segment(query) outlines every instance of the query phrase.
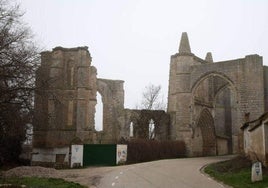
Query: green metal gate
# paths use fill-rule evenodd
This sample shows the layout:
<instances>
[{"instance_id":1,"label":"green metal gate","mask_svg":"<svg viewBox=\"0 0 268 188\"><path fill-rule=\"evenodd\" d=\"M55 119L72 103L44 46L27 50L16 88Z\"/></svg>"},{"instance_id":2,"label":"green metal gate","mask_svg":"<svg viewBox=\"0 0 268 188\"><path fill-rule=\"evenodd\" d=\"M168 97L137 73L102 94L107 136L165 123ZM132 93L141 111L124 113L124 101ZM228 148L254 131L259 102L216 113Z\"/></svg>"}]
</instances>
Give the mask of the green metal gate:
<instances>
[{"instance_id":1,"label":"green metal gate","mask_svg":"<svg viewBox=\"0 0 268 188\"><path fill-rule=\"evenodd\" d=\"M104 165L108 165L111 166L116 165L116 144L86 144L84 145L83 158L83 166Z\"/></svg>"}]
</instances>

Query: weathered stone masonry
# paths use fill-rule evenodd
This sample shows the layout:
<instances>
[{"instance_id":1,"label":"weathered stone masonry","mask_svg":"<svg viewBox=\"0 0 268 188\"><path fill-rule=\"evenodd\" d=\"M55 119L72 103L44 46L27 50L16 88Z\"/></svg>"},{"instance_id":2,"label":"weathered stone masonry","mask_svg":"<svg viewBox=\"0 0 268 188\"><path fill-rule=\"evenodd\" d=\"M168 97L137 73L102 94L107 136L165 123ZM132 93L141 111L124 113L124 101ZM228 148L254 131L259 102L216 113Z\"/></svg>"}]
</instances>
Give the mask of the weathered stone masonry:
<instances>
[{"instance_id":1,"label":"weathered stone masonry","mask_svg":"<svg viewBox=\"0 0 268 188\"><path fill-rule=\"evenodd\" d=\"M112 80L97 78L97 69L91 65L92 59L87 47L69 48L56 47L52 51L42 52L41 57L41 66L37 72L36 83L37 89L35 97L35 109L34 130L32 163L46 165L68 165L70 148L71 144L102 143L116 143L122 139L141 138L146 139L151 138L150 126L153 122L153 139L162 140L182 140L186 143L188 156L217 155L240 152L242 143L240 127L247 121L256 119L268 109L268 68L263 66L262 57L258 55L249 55L239 59L219 62L213 62L212 54L208 53L205 60L195 56L191 51L187 33L183 33L181 39L178 53L171 56L169 78L168 106L167 111L134 110L124 109L124 80ZM94 121L97 91L101 94L103 105L103 131L96 132Z\"/></svg>"},{"instance_id":2,"label":"weathered stone masonry","mask_svg":"<svg viewBox=\"0 0 268 188\"><path fill-rule=\"evenodd\" d=\"M58 164L65 165L69 164L69 157L70 147L72 144L111 143L116 143L122 139L130 139L130 122L128 118L129 110L124 110L124 81L120 80L112 80L97 78L97 69L90 64L92 59L86 47L68 48L57 47L50 51L41 53L41 66L37 72L36 83L37 89L35 97L35 108L34 129L33 146L32 165L53 165ZM136 109L136 113L140 113L139 117L146 121L135 123L134 131L136 132L135 137L143 138L147 134L142 134L142 130L148 129L149 117L156 122L156 126L155 139L167 139L167 128L169 124L169 118L159 120L159 117L163 117L168 115L163 111L159 112L150 111L145 113L144 111L140 112ZM95 129L95 107L97 103L96 98L97 91L101 94L103 106L103 131L97 132ZM133 115L129 117L133 119Z\"/></svg>"},{"instance_id":3,"label":"weathered stone masonry","mask_svg":"<svg viewBox=\"0 0 268 188\"><path fill-rule=\"evenodd\" d=\"M149 125L150 121L153 121L154 126L154 130L152 130L154 134L154 135L153 139L160 140L168 140L169 138L170 118L168 114L165 111L161 110L135 110L125 109L125 125L123 129L121 130L123 131L121 135L125 135L122 137L128 140L128 139L135 138L148 139L150 138L149 133ZM129 133L130 133L130 127L131 123L133 126L133 136L131 137Z\"/></svg>"},{"instance_id":4,"label":"weathered stone masonry","mask_svg":"<svg viewBox=\"0 0 268 188\"><path fill-rule=\"evenodd\" d=\"M97 79L97 69L91 65L91 57L86 47L68 48L57 47L51 52L43 52L41 55L41 66L37 72L36 85L38 89L35 96L35 112L34 127L33 150L32 163L37 164L41 161L43 165L46 163L69 163L69 148L71 144L96 143L115 143L119 137L120 117L124 117L124 98L123 81L117 80L113 80ZM103 128L104 132L99 132L95 131L95 124L94 119L96 102L96 96L97 90L102 96L102 100L104 108Z\"/></svg>"},{"instance_id":5,"label":"weathered stone masonry","mask_svg":"<svg viewBox=\"0 0 268 188\"><path fill-rule=\"evenodd\" d=\"M172 139L181 139L185 141L187 146L189 155L210 155L230 153L237 153L241 147L241 138L239 138L239 128L245 122L245 118L254 119L261 115L264 111L265 104L267 104L267 90L266 85L267 81L266 70L262 63L262 57L257 55L250 55L240 59L218 62L213 63L212 54L208 53L206 59L204 60L194 55L191 51L187 34L183 32L179 49L179 53L171 56L169 82L168 107L167 113L171 115L171 135Z\"/></svg>"}]
</instances>

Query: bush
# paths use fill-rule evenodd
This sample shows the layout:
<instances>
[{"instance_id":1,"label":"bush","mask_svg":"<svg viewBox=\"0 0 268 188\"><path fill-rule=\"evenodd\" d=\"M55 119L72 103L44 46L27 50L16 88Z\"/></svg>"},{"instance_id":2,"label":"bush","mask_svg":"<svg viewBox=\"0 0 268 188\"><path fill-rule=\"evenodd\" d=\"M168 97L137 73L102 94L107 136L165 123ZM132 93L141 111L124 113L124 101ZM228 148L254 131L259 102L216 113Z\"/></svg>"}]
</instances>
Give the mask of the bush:
<instances>
[{"instance_id":1,"label":"bush","mask_svg":"<svg viewBox=\"0 0 268 188\"><path fill-rule=\"evenodd\" d=\"M184 157L186 152L185 143L182 141L160 141L152 140L137 139L133 140L127 141L128 149L127 162L128 164L135 163L144 162L162 159L168 159L175 158Z\"/></svg>"}]
</instances>

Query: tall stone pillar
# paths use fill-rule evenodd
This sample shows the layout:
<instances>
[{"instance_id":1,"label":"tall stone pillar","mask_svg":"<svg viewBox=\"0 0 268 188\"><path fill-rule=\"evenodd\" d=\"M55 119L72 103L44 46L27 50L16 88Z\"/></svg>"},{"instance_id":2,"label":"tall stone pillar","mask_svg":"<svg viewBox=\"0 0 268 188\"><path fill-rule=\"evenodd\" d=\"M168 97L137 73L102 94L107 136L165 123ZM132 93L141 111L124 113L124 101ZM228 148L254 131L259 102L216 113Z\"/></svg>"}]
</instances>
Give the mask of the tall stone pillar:
<instances>
[{"instance_id":1,"label":"tall stone pillar","mask_svg":"<svg viewBox=\"0 0 268 188\"><path fill-rule=\"evenodd\" d=\"M190 86L191 76L191 67L194 63L194 56L191 51L188 39L187 33L182 33L179 49L179 53L171 56L170 69L169 82L168 105L168 112L171 116L171 139L176 140L184 140L188 149L190 144L191 138L191 109L192 111L191 102L191 90Z\"/></svg>"}]
</instances>

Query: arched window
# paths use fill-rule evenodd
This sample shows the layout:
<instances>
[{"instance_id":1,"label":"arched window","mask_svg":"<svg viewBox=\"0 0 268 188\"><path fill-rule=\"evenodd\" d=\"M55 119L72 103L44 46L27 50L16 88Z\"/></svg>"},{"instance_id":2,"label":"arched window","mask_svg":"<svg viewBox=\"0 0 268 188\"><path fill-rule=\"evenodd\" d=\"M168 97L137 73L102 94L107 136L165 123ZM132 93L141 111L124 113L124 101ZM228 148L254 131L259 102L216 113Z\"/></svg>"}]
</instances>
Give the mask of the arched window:
<instances>
[{"instance_id":1,"label":"arched window","mask_svg":"<svg viewBox=\"0 0 268 188\"><path fill-rule=\"evenodd\" d=\"M149 122L149 139L154 139L155 137L155 124L152 118Z\"/></svg>"},{"instance_id":2,"label":"arched window","mask_svg":"<svg viewBox=\"0 0 268 188\"><path fill-rule=\"evenodd\" d=\"M134 131L133 122L130 123L129 132L129 136L132 137L134 136Z\"/></svg>"},{"instance_id":3,"label":"arched window","mask_svg":"<svg viewBox=\"0 0 268 188\"><path fill-rule=\"evenodd\" d=\"M103 131L103 106L102 97L97 91L97 103L96 107L95 120L95 130L98 131Z\"/></svg>"}]
</instances>

